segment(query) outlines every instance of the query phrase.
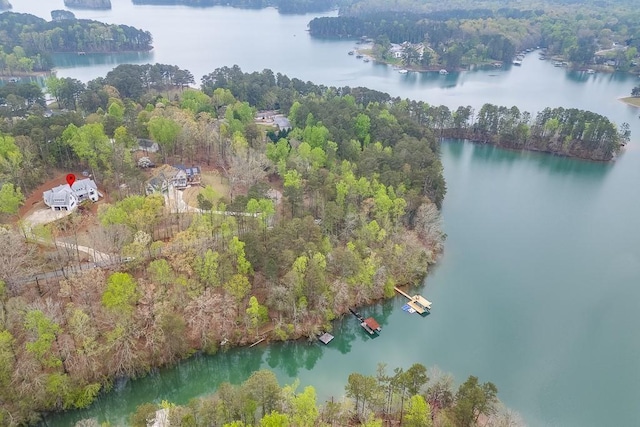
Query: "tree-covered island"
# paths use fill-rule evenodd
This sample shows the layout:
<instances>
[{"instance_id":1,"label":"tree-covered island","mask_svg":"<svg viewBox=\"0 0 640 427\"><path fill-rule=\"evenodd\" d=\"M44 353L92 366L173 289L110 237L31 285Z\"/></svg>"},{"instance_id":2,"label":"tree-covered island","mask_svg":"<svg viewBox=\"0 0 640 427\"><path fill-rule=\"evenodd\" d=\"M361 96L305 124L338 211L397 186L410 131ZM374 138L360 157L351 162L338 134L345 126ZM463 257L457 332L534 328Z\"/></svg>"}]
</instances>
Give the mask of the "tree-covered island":
<instances>
[{"instance_id":1,"label":"tree-covered island","mask_svg":"<svg viewBox=\"0 0 640 427\"><path fill-rule=\"evenodd\" d=\"M349 0L132 0L134 4L161 5L182 5L196 7L228 6L240 8L255 9L260 9L268 7L276 7L281 14L296 14L325 12L336 8L343 4L347 4Z\"/></svg>"},{"instance_id":2,"label":"tree-covered island","mask_svg":"<svg viewBox=\"0 0 640 427\"><path fill-rule=\"evenodd\" d=\"M64 0L64 5L69 8L84 9L99 9L106 10L111 9L111 0Z\"/></svg>"},{"instance_id":3,"label":"tree-covered island","mask_svg":"<svg viewBox=\"0 0 640 427\"><path fill-rule=\"evenodd\" d=\"M359 0L340 9L340 16L316 18L309 23L310 35L321 38L369 38L374 45L364 52L379 61L393 64L416 70L460 69L479 64L499 64L512 61L518 52L539 47L544 49L542 57L555 60L562 66L565 61L573 68L602 70L639 71L638 49L640 45L640 15L633 3L628 1L611 1L580 3L559 1L531 2L486 1L472 4L465 0L446 2L409 0L400 2L391 2L376 0Z\"/></svg>"},{"instance_id":4,"label":"tree-covered island","mask_svg":"<svg viewBox=\"0 0 640 427\"><path fill-rule=\"evenodd\" d=\"M155 367L169 365L199 352L212 353L231 347L265 340L314 339L350 308L393 296L395 286L420 284L442 250L445 237L440 226L440 211L446 190L439 153L439 137L479 135L487 142L500 144L541 141L561 153L595 159L615 149L620 137L615 126L599 115L576 110L548 109L535 116L510 108L486 105L476 114L467 106L453 111L363 88L325 87L267 70L245 74L238 66L218 68L202 78L199 90L184 87L194 83L192 74L175 66L125 64L86 84L70 78L48 78L47 90L66 111L44 112L41 89L31 83L9 83L0 89L0 161L0 247L13 248L0 254L0 424L33 424L42 412L86 407L118 377L144 375ZM37 219L55 212L42 204L42 192L62 183L69 170L92 177L107 200L83 203L61 218ZM480 413L475 409L462 425L474 425Z\"/></svg>"},{"instance_id":5,"label":"tree-covered island","mask_svg":"<svg viewBox=\"0 0 640 427\"><path fill-rule=\"evenodd\" d=\"M51 70L54 65L49 54L59 52L88 53L97 52L104 53L130 51L143 51L152 49L152 38L151 33L125 25L106 24L91 20L57 19L50 21L28 14L5 12L0 15L0 26L3 30L0 34L0 75L11 76L21 75ZM57 13L56 18L63 15Z\"/></svg>"}]
</instances>

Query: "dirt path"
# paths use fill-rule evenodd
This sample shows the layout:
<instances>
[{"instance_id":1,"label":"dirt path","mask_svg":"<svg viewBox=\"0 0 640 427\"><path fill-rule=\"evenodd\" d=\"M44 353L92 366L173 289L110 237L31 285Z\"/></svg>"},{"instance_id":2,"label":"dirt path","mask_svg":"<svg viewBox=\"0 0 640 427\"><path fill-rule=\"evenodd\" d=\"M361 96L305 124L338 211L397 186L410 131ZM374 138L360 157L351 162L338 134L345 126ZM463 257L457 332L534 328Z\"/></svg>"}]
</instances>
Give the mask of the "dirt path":
<instances>
[{"instance_id":1,"label":"dirt path","mask_svg":"<svg viewBox=\"0 0 640 427\"><path fill-rule=\"evenodd\" d=\"M25 234L37 241L48 244L51 243L34 235L31 230L36 226L50 223L70 215L74 211L55 211L49 208L37 208L23 218ZM81 245L77 245L59 240L55 240L54 244L58 247L63 247L85 253L92 257L93 261L99 263L111 262L115 258L110 254L97 251L93 248Z\"/></svg>"}]
</instances>

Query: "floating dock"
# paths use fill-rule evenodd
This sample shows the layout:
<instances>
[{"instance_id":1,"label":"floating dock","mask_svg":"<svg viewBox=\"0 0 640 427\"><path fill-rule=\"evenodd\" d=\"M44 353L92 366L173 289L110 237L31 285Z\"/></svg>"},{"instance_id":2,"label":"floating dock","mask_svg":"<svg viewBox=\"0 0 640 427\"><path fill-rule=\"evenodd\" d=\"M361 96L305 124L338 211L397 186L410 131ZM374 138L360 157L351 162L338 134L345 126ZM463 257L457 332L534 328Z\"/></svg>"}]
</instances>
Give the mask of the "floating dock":
<instances>
[{"instance_id":1,"label":"floating dock","mask_svg":"<svg viewBox=\"0 0 640 427\"><path fill-rule=\"evenodd\" d=\"M334 337L334 336L326 332L320 336L319 339L322 343L326 345L335 338Z\"/></svg>"},{"instance_id":2,"label":"floating dock","mask_svg":"<svg viewBox=\"0 0 640 427\"><path fill-rule=\"evenodd\" d=\"M420 314L428 313L430 312L432 303L420 295L411 296L406 293L397 287L394 287L395 291L406 297L410 301L406 304L416 312Z\"/></svg>"}]
</instances>

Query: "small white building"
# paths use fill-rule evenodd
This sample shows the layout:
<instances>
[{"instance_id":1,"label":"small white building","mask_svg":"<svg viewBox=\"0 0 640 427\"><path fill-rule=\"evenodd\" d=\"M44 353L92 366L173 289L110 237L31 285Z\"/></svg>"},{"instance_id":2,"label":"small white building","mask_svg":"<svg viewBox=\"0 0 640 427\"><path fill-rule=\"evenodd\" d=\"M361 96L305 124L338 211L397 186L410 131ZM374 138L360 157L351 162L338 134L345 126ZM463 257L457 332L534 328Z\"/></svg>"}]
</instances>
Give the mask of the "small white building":
<instances>
[{"instance_id":1,"label":"small white building","mask_svg":"<svg viewBox=\"0 0 640 427\"><path fill-rule=\"evenodd\" d=\"M86 178L75 182L71 187L67 184L60 185L44 192L43 199L45 204L54 210L72 210L76 208L79 203L85 200L90 200L94 202L98 201L101 195L97 188L97 186L93 180Z\"/></svg>"}]
</instances>

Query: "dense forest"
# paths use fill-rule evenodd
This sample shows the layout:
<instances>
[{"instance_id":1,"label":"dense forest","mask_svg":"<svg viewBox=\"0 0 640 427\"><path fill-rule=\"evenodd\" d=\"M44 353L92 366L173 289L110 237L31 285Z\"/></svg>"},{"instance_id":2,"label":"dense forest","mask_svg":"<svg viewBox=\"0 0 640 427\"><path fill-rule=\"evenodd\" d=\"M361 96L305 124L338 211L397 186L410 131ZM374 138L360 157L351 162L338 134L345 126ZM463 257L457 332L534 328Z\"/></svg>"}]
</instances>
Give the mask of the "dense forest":
<instances>
[{"instance_id":1,"label":"dense forest","mask_svg":"<svg viewBox=\"0 0 640 427\"><path fill-rule=\"evenodd\" d=\"M150 33L125 25L112 25L89 20L62 20L48 21L32 15L8 12L0 14L0 74L10 75L38 71L46 71L51 69L53 65L49 54L55 52L109 52L151 50L152 37Z\"/></svg>"},{"instance_id":2,"label":"dense forest","mask_svg":"<svg viewBox=\"0 0 640 427\"><path fill-rule=\"evenodd\" d=\"M69 20L73 20L76 19L75 14L72 12L65 10L52 10L51 13L50 12L53 21Z\"/></svg>"},{"instance_id":3,"label":"dense forest","mask_svg":"<svg viewBox=\"0 0 640 427\"><path fill-rule=\"evenodd\" d=\"M124 65L76 92L78 110L101 103L92 113L62 113L46 117L29 112L26 119L3 122L0 148L2 175L1 206L7 216L51 168L87 168L114 200L101 206L95 218L77 211L58 222L26 229L9 228L0 234L3 246L15 248L10 260L3 258L0 269L0 417L3 423L35 421L38 412L85 407L116 377L141 375L156 366L171 364L198 351L215 352L219 347L247 344L263 336L281 340L309 336L331 328L331 321L351 307L394 295L393 286L419 283L442 248L444 237L439 226L439 210L445 191L437 142L431 131L391 104L359 101L384 95L362 89L331 90L266 71L255 76L267 82L268 95L261 94L261 102L286 106L293 126L289 132L266 131L255 124L255 108L209 77L204 92L167 85L161 91L174 90L169 100L152 88L125 98L131 82L119 78L132 66ZM152 138L161 147L157 160L209 163L225 177L229 195L205 187L198 198L199 211L177 212L166 208L162 194L143 196L146 179L130 154L136 137ZM88 241L96 250L110 254L115 263L111 268L96 268L59 278L33 282L26 280L32 273L76 264L83 259L60 241L75 244ZM217 211L247 212L240 216L218 215ZM48 81L53 91L63 79ZM79 102L81 98L96 100L97 104ZM225 74L217 69L210 76ZM270 191L281 195L270 199Z\"/></svg>"},{"instance_id":4,"label":"dense forest","mask_svg":"<svg viewBox=\"0 0 640 427\"><path fill-rule=\"evenodd\" d=\"M273 373L266 370L255 371L244 383L237 385L223 383L215 395L194 400L185 405L176 405L166 401L140 405L130 417L129 422L132 427L145 427L154 421L167 420L170 426L216 426L239 427L250 426L273 427L300 427L362 425L369 427L381 427L385 424L412 427L457 426L463 427L472 426L480 419L485 427L518 427L524 424L518 415L503 407L498 400L496 386L490 382L480 383L477 377L471 376L455 390L451 376L435 370L427 370L422 364L415 364L407 369L397 368L389 373L385 364L379 364L376 375L350 374L344 389L347 398L329 401L318 406L315 388L310 385L301 390L298 382L281 387ZM96 420L83 420L84 425L95 425Z\"/></svg>"},{"instance_id":5,"label":"dense forest","mask_svg":"<svg viewBox=\"0 0 640 427\"><path fill-rule=\"evenodd\" d=\"M281 14L297 14L319 12L326 12L346 3L345 0L335 0L331 1L325 0L230 0L132 0L134 4L169 5L183 5L196 7L227 6L242 8L259 9L269 7L276 7Z\"/></svg>"},{"instance_id":6,"label":"dense forest","mask_svg":"<svg viewBox=\"0 0 640 427\"><path fill-rule=\"evenodd\" d=\"M316 18L309 23L310 32L314 37L331 38L346 38L369 37L384 49L389 42L399 44L405 42L423 45L429 55L428 60L449 68L457 68L484 62L510 60L516 52L529 48L544 47L548 55L567 59L577 67L589 65L608 64L616 69L624 71L637 67L636 57L640 46L640 15L636 8L625 2L598 2L587 8L571 2L553 2L539 3L519 2L515 9L513 3L499 2L474 3L473 8L464 2L419 2L412 0L401 2L383 2L375 0L363 0L341 8L339 17Z\"/></svg>"},{"instance_id":7,"label":"dense forest","mask_svg":"<svg viewBox=\"0 0 640 427\"><path fill-rule=\"evenodd\" d=\"M606 117L592 112L577 109L553 108L545 108L534 116L529 112L522 112L515 106L509 107L484 104L477 112L469 106L459 107L452 112L447 106L434 107L424 103L417 102L415 107L410 108L417 122L432 128L440 137L467 139L476 142L490 144L512 149L520 149L538 151L590 160L603 161L611 160L629 140L630 136L629 124L623 123L619 128Z\"/></svg>"}]
</instances>

